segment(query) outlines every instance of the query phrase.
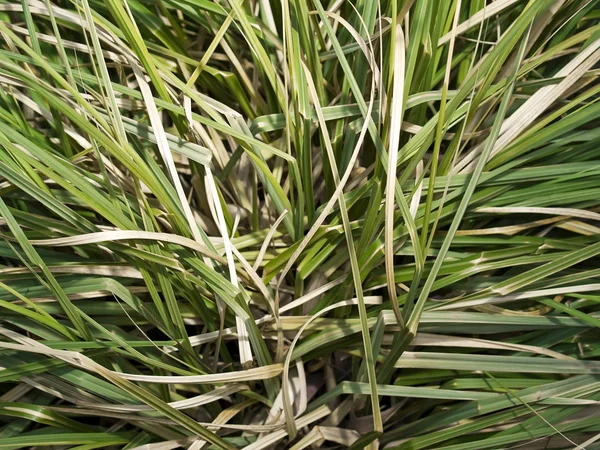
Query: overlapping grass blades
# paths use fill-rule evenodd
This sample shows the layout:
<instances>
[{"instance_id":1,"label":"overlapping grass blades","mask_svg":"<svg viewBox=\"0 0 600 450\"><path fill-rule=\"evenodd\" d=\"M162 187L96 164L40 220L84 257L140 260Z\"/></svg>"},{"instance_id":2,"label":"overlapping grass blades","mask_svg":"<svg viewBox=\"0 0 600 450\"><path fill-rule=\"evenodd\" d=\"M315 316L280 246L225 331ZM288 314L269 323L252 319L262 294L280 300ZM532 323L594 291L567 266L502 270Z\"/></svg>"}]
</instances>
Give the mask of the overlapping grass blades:
<instances>
[{"instance_id":1,"label":"overlapping grass blades","mask_svg":"<svg viewBox=\"0 0 600 450\"><path fill-rule=\"evenodd\" d=\"M600 449L600 266L600 131L600 13L598 0L401 0L397 1L209 0L4 0L0 10L0 449L35 448L117 449L290 448L496 449L501 448Z\"/></svg>"}]
</instances>

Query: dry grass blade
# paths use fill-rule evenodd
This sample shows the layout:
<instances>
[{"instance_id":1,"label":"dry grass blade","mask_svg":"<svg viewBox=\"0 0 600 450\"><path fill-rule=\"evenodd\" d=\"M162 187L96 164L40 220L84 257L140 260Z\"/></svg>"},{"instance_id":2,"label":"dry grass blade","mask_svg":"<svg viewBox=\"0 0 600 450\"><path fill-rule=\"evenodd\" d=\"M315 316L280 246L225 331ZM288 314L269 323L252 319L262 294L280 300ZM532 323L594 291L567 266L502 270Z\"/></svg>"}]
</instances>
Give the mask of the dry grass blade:
<instances>
[{"instance_id":1,"label":"dry grass blade","mask_svg":"<svg viewBox=\"0 0 600 450\"><path fill-rule=\"evenodd\" d=\"M398 154L400 139L400 126L402 122L404 107L403 103L404 93L405 61L405 46L402 26L398 24L395 31L394 75L391 110L390 145L385 193L385 224L384 228L385 240L385 264L388 289L392 308L401 327L404 323L397 299L396 286L394 279L394 245L393 241L395 200L394 200L396 181L396 170L398 162Z\"/></svg>"},{"instance_id":2,"label":"dry grass blade","mask_svg":"<svg viewBox=\"0 0 600 450\"><path fill-rule=\"evenodd\" d=\"M73 246L98 243L110 242L124 240L147 240L157 242L166 242L182 246L193 250L216 261L226 264L227 260L205 247L203 244L181 236L172 234L131 230L120 230L118 231L107 231L82 235L43 240L31 240L32 245L57 247L64 246Z\"/></svg>"}]
</instances>

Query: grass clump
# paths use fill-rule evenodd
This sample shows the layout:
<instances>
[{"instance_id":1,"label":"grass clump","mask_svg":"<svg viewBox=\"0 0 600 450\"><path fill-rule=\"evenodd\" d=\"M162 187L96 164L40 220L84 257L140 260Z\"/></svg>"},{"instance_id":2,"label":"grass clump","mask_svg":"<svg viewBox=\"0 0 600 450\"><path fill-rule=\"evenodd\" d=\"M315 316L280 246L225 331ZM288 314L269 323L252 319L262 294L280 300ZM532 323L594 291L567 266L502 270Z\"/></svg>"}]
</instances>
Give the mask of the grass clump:
<instances>
[{"instance_id":1,"label":"grass clump","mask_svg":"<svg viewBox=\"0 0 600 450\"><path fill-rule=\"evenodd\" d=\"M387 448L403 450L528 448L593 449L599 448L600 326L600 130L600 15L597 0L413 0L387 1L219 0L8 0L0 2L0 448L147 449Z\"/></svg>"}]
</instances>

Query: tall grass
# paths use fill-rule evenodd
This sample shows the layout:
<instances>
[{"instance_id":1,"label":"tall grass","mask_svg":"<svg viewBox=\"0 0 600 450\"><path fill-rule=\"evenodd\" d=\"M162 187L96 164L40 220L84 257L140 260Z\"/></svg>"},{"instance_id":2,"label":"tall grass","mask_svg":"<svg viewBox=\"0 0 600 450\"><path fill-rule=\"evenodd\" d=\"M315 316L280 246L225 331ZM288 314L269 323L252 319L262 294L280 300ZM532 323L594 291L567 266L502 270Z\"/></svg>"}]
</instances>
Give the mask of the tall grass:
<instances>
[{"instance_id":1,"label":"tall grass","mask_svg":"<svg viewBox=\"0 0 600 450\"><path fill-rule=\"evenodd\" d=\"M600 449L600 225L600 12L598 0L400 0L396 1L246 0L0 0L0 449L34 448L83 449L384 448L404 450L565 449Z\"/></svg>"}]
</instances>

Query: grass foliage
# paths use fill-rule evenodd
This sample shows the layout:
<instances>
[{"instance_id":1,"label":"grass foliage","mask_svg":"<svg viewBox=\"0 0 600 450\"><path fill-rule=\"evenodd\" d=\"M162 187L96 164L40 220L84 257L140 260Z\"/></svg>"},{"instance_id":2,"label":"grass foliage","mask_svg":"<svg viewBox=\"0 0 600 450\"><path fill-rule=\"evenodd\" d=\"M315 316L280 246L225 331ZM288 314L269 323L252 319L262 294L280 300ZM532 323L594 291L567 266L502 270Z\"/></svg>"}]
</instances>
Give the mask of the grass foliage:
<instances>
[{"instance_id":1,"label":"grass foliage","mask_svg":"<svg viewBox=\"0 0 600 450\"><path fill-rule=\"evenodd\" d=\"M598 0L331 0L0 0L0 449L36 448L83 449L384 448L403 450L564 449L600 449L600 240L600 9Z\"/></svg>"}]
</instances>

